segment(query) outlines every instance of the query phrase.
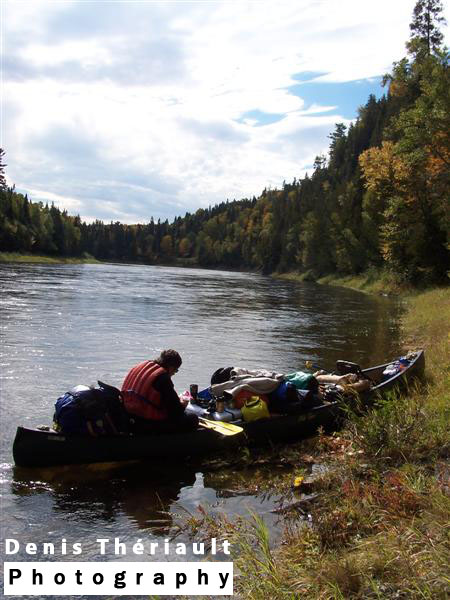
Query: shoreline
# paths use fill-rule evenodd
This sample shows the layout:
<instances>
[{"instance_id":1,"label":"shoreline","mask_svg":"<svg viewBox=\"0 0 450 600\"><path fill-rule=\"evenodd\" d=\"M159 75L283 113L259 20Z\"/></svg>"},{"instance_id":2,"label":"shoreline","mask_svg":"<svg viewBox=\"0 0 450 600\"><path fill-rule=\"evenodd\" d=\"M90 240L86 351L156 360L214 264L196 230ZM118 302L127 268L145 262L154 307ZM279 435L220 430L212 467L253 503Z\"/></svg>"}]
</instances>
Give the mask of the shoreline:
<instances>
[{"instance_id":1,"label":"shoreline","mask_svg":"<svg viewBox=\"0 0 450 600\"><path fill-rule=\"evenodd\" d=\"M382 270L371 269L358 275L346 275L330 274L317 278L313 278L307 274L301 274L296 272L278 273L271 274L277 279L301 282L306 281L324 285L344 287L368 294L390 296L399 296L416 292L421 291L409 286L403 286L396 282L392 274Z\"/></svg>"},{"instance_id":2,"label":"shoreline","mask_svg":"<svg viewBox=\"0 0 450 600\"><path fill-rule=\"evenodd\" d=\"M406 395L394 394L388 399L377 404L366 414L349 414L343 429L331 436L322 433L302 443L279 449L279 453L286 454L295 467L278 482L271 481L271 489L283 492L289 500L279 525L286 532L280 543L273 547L268 546L269 532L261 517L253 514L236 533L233 540L239 550L235 558L239 571L247 575L237 578L236 587L241 598L251 600L269 597L280 600L300 593L312 600L354 598L445 598L448 587L446 556L446 525L450 508L448 480L450 465L450 442L448 428L450 397L450 376L448 369L450 314L450 287L404 294L405 312L401 323L406 347L408 340L426 350L426 368L425 381L410 388ZM320 465L318 473L312 475L311 464Z\"/></svg>"},{"instance_id":3,"label":"shoreline","mask_svg":"<svg viewBox=\"0 0 450 600\"><path fill-rule=\"evenodd\" d=\"M0 263L16 263L49 264L97 264L101 262L92 257L64 257L40 255L29 255L16 252L0 252Z\"/></svg>"},{"instance_id":4,"label":"shoreline","mask_svg":"<svg viewBox=\"0 0 450 600\"><path fill-rule=\"evenodd\" d=\"M274 279L301 283L305 282L336 287L343 287L371 295L391 296L408 298L434 290L443 290L450 289L450 285L434 286L420 288L399 284L395 279L392 274L386 271L372 268L360 274L354 275L346 275L330 274L315 278L307 273L299 273L294 271L282 273L275 272L265 275ZM118 260L99 260L91 256L81 257L69 257L23 254L16 252L0 252L0 263L58 264L108 264L187 268L255 274L261 274L261 271L244 269L236 267L222 266L203 266L188 259L178 259L172 262L144 262L138 261L134 262Z\"/></svg>"},{"instance_id":5,"label":"shoreline","mask_svg":"<svg viewBox=\"0 0 450 600\"><path fill-rule=\"evenodd\" d=\"M166 261L156 262L151 262L120 260L116 259L102 260L97 259L91 256L85 257L67 257L42 255L24 254L17 252L0 252L0 263L19 263L42 264L108 264L166 267L187 268L220 271L257 273L257 271L248 271L247 269L235 268L227 266L203 266L188 259L177 259L171 262Z\"/></svg>"}]
</instances>

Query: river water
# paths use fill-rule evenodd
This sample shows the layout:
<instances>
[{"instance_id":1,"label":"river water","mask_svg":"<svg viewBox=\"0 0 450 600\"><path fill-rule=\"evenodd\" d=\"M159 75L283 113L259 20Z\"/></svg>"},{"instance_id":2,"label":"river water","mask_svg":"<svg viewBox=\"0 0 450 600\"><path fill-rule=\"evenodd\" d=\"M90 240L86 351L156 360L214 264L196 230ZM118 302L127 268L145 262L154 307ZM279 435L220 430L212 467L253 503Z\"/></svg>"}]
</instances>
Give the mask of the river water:
<instances>
[{"instance_id":1,"label":"river water","mask_svg":"<svg viewBox=\"0 0 450 600\"><path fill-rule=\"evenodd\" d=\"M400 353L398 325L400 306L389 298L368 296L347 289L276 280L256 274L132 265L48 265L4 264L0 265L1 307L1 469L2 499L1 514L2 538L14 538L20 543L20 550L11 560L34 560L24 552L24 542L55 542L56 554L46 559L61 560L61 540L83 543L82 560L117 560L112 550L100 557L97 538L118 538L131 544L138 539L164 540L170 538L180 517L196 513L198 505L231 517L248 514L249 509L264 514L269 526L276 532L277 518L271 511L282 499L270 494L246 494L233 489L233 472L208 472L191 464L167 468L149 463L99 470L72 468L66 471L17 469L12 464L11 449L16 427L50 424L55 399L76 384L93 384L99 379L119 387L128 369L141 360L156 357L163 348L176 348L182 356L184 364L173 380L180 393L192 383L207 387L211 375L218 367L241 366L287 372L304 369L306 359L331 370L337 359L353 360L365 367L380 363ZM119 560L141 560L127 554ZM68 554L63 560L81 560ZM189 555L170 559L189 560Z\"/></svg>"}]
</instances>

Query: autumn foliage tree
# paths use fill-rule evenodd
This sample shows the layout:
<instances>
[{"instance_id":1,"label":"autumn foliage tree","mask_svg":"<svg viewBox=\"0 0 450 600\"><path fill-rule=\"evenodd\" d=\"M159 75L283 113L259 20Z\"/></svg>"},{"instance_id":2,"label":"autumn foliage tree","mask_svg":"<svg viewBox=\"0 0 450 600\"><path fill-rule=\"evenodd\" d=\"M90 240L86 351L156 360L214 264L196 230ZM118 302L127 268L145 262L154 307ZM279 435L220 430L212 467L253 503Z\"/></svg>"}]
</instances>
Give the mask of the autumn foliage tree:
<instances>
[{"instance_id":1,"label":"autumn foliage tree","mask_svg":"<svg viewBox=\"0 0 450 600\"><path fill-rule=\"evenodd\" d=\"M445 281L449 260L448 202L450 155L450 78L447 49L438 47L443 38L436 25L442 23L440 1L417 2L411 27L412 35L407 45L410 57L395 65L392 75L388 78L391 96L402 103L400 110L391 121L385 132L386 140L378 147L371 148L362 153L359 160L365 178L367 190L378 204L381 216L380 229L381 250L387 265L403 278L414 283L425 281Z\"/></svg>"}]
</instances>

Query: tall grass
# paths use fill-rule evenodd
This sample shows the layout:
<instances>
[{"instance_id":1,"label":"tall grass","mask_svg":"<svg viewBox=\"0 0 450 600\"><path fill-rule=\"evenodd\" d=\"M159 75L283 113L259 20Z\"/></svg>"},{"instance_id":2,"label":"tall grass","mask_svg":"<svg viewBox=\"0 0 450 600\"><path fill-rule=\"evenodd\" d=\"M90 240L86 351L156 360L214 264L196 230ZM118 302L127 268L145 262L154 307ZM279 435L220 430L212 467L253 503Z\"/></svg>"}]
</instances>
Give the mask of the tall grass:
<instances>
[{"instance_id":1,"label":"tall grass","mask_svg":"<svg viewBox=\"0 0 450 600\"><path fill-rule=\"evenodd\" d=\"M327 481L327 495L313 511L311 525L305 522L286 532L284 543L276 548L270 548L267 529L259 518L252 517L253 522L249 530L242 531L233 544L236 564L239 575L236 579L236 593L239 598L262 600L266 598L282 599L286 598L331 599L422 598L445 599L449 591L448 568L449 499L435 478L420 471L406 472L397 470L386 473L370 472L365 480L346 480L347 469L334 472L332 489Z\"/></svg>"},{"instance_id":2,"label":"tall grass","mask_svg":"<svg viewBox=\"0 0 450 600\"><path fill-rule=\"evenodd\" d=\"M370 458L391 465L400 465L406 462L434 462L440 457L446 457L449 449L448 426L448 405L438 400L430 386L420 386L416 384L404 393L394 392L377 401L373 409L364 416L352 415L344 434L349 439Z\"/></svg>"},{"instance_id":3,"label":"tall grass","mask_svg":"<svg viewBox=\"0 0 450 600\"><path fill-rule=\"evenodd\" d=\"M333 274L327 275L317 278L313 271L308 271L303 273L291 272L274 274L275 278L297 281L316 281L321 284L346 287L372 294L381 294L398 295L407 291L404 286L401 286L393 274L386 270L378 269L373 267L358 275L339 275Z\"/></svg>"},{"instance_id":4,"label":"tall grass","mask_svg":"<svg viewBox=\"0 0 450 600\"><path fill-rule=\"evenodd\" d=\"M237 589L238 597L246 597L258 600L265 600L269 598L274 600L289 599L297 598L297 594L300 588L287 577L283 562L276 560L270 546L268 529L261 517L253 513L247 524L247 528L235 537L233 547L233 557L238 574L237 581ZM291 574L298 571L295 565L291 565Z\"/></svg>"},{"instance_id":5,"label":"tall grass","mask_svg":"<svg viewBox=\"0 0 450 600\"><path fill-rule=\"evenodd\" d=\"M450 377L448 367L450 319L450 290L437 289L407 298L403 325L405 348L424 347L426 352L426 382L412 387L403 394L396 393L377 403L373 410L364 415L351 415L346 428L333 438L322 438L322 460L328 462L329 470L314 483L313 491L319 494L319 501L311 507L311 522L300 521L286 529L284 543L273 549L263 522L253 514L251 528L240 532L236 542L237 558L240 574L236 584L238 598L307 598L312 600L375 599L442 600L450 596L449 564L450 500L449 433Z\"/></svg>"}]
</instances>

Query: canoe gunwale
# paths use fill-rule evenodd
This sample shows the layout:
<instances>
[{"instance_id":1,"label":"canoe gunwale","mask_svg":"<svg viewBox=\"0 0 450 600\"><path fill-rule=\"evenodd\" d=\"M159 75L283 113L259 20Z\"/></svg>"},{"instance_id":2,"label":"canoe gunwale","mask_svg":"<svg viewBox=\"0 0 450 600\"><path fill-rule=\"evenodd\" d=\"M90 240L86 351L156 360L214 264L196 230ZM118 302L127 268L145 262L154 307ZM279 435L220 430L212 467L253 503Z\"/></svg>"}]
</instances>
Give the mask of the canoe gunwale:
<instances>
[{"instance_id":1,"label":"canoe gunwale","mask_svg":"<svg viewBox=\"0 0 450 600\"><path fill-rule=\"evenodd\" d=\"M183 460L188 456L201 455L209 455L242 445L269 441L286 441L292 437L302 438L314 434L319 427L336 424L344 415L344 405L348 405L349 397L318 405L298 415L283 415L247 423L242 421L232 422L243 427L244 432L233 436L224 437L209 429L201 428L191 432L151 435L124 434L94 438L61 434L51 430L47 432L18 426L13 446L13 456L16 465L22 467L41 467L61 465L116 461L176 458ZM422 375L425 364L424 350L420 350L409 366L392 377L357 396L363 406L370 405L377 398L397 387L405 386L410 379ZM393 361L363 370L368 375L385 369Z\"/></svg>"}]
</instances>

